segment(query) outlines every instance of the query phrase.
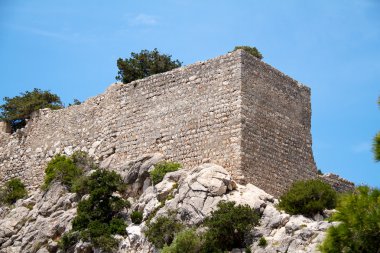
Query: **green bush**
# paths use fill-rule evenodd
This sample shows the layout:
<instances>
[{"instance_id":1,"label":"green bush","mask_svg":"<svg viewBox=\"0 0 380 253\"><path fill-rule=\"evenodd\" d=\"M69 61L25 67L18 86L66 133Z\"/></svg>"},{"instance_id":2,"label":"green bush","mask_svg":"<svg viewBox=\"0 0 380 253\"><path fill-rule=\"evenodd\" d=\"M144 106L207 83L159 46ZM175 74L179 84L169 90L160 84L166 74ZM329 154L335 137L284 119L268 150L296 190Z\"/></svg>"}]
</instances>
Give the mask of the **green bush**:
<instances>
[{"instance_id":1,"label":"green bush","mask_svg":"<svg viewBox=\"0 0 380 253\"><path fill-rule=\"evenodd\" d=\"M366 186L360 186L351 194L344 195L339 199L337 207L337 212L332 216L332 220L341 222L337 227L329 227L326 238L320 248L321 251L325 253L346 252L361 252L365 253L380 252L380 189L371 189Z\"/></svg>"},{"instance_id":2,"label":"green bush","mask_svg":"<svg viewBox=\"0 0 380 253\"><path fill-rule=\"evenodd\" d=\"M234 52L235 51L239 49L242 49L247 52L254 56L255 57L259 59L263 59L263 56L262 55L256 47L244 46L237 46L234 48Z\"/></svg>"},{"instance_id":3,"label":"green bush","mask_svg":"<svg viewBox=\"0 0 380 253\"><path fill-rule=\"evenodd\" d=\"M320 180L308 180L306 181L301 181L295 182L285 194L280 197L279 208L285 211L290 214L302 214L306 216L311 217L318 213L320 213L326 209L332 209L336 207L337 194L335 190L328 184L323 182Z\"/></svg>"},{"instance_id":4,"label":"green bush","mask_svg":"<svg viewBox=\"0 0 380 253\"><path fill-rule=\"evenodd\" d=\"M267 245L267 239L266 241L265 237L261 237L259 241L258 246L262 247L266 247Z\"/></svg>"},{"instance_id":5,"label":"green bush","mask_svg":"<svg viewBox=\"0 0 380 253\"><path fill-rule=\"evenodd\" d=\"M83 175L83 170L75 165L75 164L71 158L61 155L56 155L48 164L45 170L45 177L44 182L43 189L48 189L48 188L54 179L60 182L71 190L71 188L75 180Z\"/></svg>"},{"instance_id":6,"label":"green bush","mask_svg":"<svg viewBox=\"0 0 380 253\"><path fill-rule=\"evenodd\" d=\"M124 220L120 218L121 216L120 212L126 207L130 207L130 203L120 197L117 193L126 188L120 175L112 171L98 169L88 177L84 177L82 181L84 186L79 183L76 187L80 188L82 193L89 194L89 197L79 202L77 209L77 214L72 223L73 231L77 231L79 234L79 239L91 242L95 247L100 248L105 252L114 252L118 245L118 241L111 235L118 234L124 235L126 227Z\"/></svg>"},{"instance_id":7,"label":"green bush","mask_svg":"<svg viewBox=\"0 0 380 253\"><path fill-rule=\"evenodd\" d=\"M141 223L143 219L143 215L142 212L137 211L133 211L130 216L131 220L134 224L139 224Z\"/></svg>"},{"instance_id":8,"label":"green bush","mask_svg":"<svg viewBox=\"0 0 380 253\"><path fill-rule=\"evenodd\" d=\"M13 204L19 199L21 199L27 196L27 191L24 184L23 184L21 180L17 178L13 178L6 182L4 186L0 191L0 203L4 203L9 205Z\"/></svg>"},{"instance_id":9,"label":"green bush","mask_svg":"<svg viewBox=\"0 0 380 253\"><path fill-rule=\"evenodd\" d=\"M179 163L170 162L166 161L167 162L162 162L155 165L153 170L150 173L151 179L154 185L157 184L162 181L166 173L171 172L177 171L181 166Z\"/></svg>"},{"instance_id":10,"label":"green bush","mask_svg":"<svg viewBox=\"0 0 380 253\"><path fill-rule=\"evenodd\" d=\"M175 220L175 218L171 216L170 217L162 216L157 218L156 222L151 222L147 225L147 229L144 231L145 235L151 243L153 243L156 247L161 249L162 248L166 245L170 245L172 242L176 234L183 229L183 225Z\"/></svg>"},{"instance_id":11,"label":"green bush","mask_svg":"<svg viewBox=\"0 0 380 253\"><path fill-rule=\"evenodd\" d=\"M207 252L231 250L233 248L244 248L247 246L245 240L246 237L254 226L257 225L260 217L258 213L247 205L239 205L235 206L235 202L225 202L223 201L218 203L218 209L212 212L210 217L206 219L204 224L208 227L208 229L205 235L204 251Z\"/></svg>"},{"instance_id":12,"label":"green bush","mask_svg":"<svg viewBox=\"0 0 380 253\"><path fill-rule=\"evenodd\" d=\"M129 83L135 80L150 76L151 75L165 72L181 66L181 62L177 60L172 60L170 55L162 54L156 49L151 51L143 50L139 53L131 53L131 57L127 59L123 59L119 58L117 61L117 66L119 70L115 80L120 80L124 83Z\"/></svg>"},{"instance_id":13,"label":"green bush","mask_svg":"<svg viewBox=\"0 0 380 253\"><path fill-rule=\"evenodd\" d=\"M173 241L170 246L166 246L162 249L161 253L199 253L202 247L202 243L200 238L195 231L196 230L191 229L187 229L178 233Z\"/></svg>"},{"instance_id":14,"label":"green bush","mask_svg":"<svg viewBox=\"0 0 380 253\"><path fill-rule=\"evenodd\" d=\"M83 151L75 151L71 156L71 158L75 165L85 171L94 170L92 169L97 169L97 167L93 158L88 155L89 154Z\"/></svg>"},{"instance_id":15,"label":"green bush","mask_svg":"<svg viewBox=\"0 0 380 253\"><path fill-rule=\"evenodd\" d=\"M64 233L58 243L58 247L64 251L62 252L74 252L74 247L76 244L80 239L79 233L77 232L66 232L68 233Z\"/></svg>"}]
</instances>

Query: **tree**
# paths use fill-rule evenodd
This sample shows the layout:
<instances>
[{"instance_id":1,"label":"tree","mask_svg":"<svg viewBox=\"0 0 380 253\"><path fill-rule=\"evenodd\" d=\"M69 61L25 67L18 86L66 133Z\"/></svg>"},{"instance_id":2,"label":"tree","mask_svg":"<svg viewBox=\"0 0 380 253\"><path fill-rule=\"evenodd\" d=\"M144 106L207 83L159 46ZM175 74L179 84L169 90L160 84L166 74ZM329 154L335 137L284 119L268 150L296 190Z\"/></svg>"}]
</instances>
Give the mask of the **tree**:
<instances>
[{"instance_id":1,"label":"tree","mask_svg":"<svg viewBox=\"0 0 380 253\"><path fill-rule=\"evenodd\" d=\"M172 60L170 55L162 54L155 48L153 51L143 50L139 53L132 52L130 58L122 60L120 57L117 61L117 66L119 70L116 79L121 81L124 83L129 83L135 80L147 77L151 75L165 72L181 66L181 62L178 60Z\"/></svg>"},{"instance_id":2,"label":"tree","mask_svg":"<svg viewBox=\"0 0 380 253\"><path fill-rule=\"evenodd\" d=\"M55 109L60 109L64 107L60 99L56 94L50 93L50 91L43 91L36 88L32 91L28 91L12 98L6 97L2 99L6 102L0 106L0 119L10 123L12 128L13 132L25 126L26 120L30 118L32 113L40 109L46 108Z\"/></svg>"},{"instance_id":3,"label":"tree","mask_svg":"<svg viewBox=\"0 0 380 253\"><path fill-rule=\"evenodd\" d=\"M241 49L247 52L257 58L261 60L262 58L263 60L263 56L262 55L256 47L244 46L237 46L234 48L234 52L235 51L239 49Z\"/></svg>"},{"instance_id":4,"label":"tree","mask_svg":"<svg viewBox=\"0 0 380 253\"><path fill-rule=\"evenodd\" d=\"M325 253L352 252L361 252L365 253L380 252L380 189L372 189L367 186L360 186L351 194L347 194L340 198L337 208L337 212L332 216L332 220L340 222L339 224L328 229L326 238L320 248L321 252Z\"/></svg>"},{"instance_id":5,"label":"tree","mask_svg":"<svg viewBox=\"0 0 380 253\"><path fill-rule=\"evenodd\" d=\"M380 161L380 132L378 132L376 136L374 138L373 148L375 159L376 161ZM378 104L380 105L380 98L379 96Z\"/></svg>"}]
</instances>

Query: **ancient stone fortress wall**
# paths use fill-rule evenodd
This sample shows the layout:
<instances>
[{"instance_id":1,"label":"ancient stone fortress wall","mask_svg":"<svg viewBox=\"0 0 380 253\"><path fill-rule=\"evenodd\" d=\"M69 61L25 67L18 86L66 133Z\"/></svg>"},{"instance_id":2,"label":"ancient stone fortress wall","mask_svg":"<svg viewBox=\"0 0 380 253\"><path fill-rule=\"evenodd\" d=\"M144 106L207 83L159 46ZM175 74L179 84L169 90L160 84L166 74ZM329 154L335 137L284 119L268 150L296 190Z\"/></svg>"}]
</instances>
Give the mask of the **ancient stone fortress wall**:
<instances>
[{"instance_id":1,"label":"ancient stone fortress wall","mask_svg":"<svg viewBox=\"0 0 380 253\"><path fill-rule=\"evenodd\" d=\"M144 154L158 152L163 153L167 159L180 162L187 168L206 162L216 163L227 169L236 181L253 183L270 193L277 196L296 180L316 177L317 173L311 149L310 120L310 90L266 64L243 51L239 50L229 54L153 76L127 84L113 84L104 93L88 100L81 104L54 111L43 109L29 121L27 127L12 134L0 134L0 183L14 177L21 177L30 187L41 185L46 164L54 155L61 153L71 154L74 150L84 150L100 161L106 161L112 155L121 160L132 160Z\"/></svg>"}]
</instances>

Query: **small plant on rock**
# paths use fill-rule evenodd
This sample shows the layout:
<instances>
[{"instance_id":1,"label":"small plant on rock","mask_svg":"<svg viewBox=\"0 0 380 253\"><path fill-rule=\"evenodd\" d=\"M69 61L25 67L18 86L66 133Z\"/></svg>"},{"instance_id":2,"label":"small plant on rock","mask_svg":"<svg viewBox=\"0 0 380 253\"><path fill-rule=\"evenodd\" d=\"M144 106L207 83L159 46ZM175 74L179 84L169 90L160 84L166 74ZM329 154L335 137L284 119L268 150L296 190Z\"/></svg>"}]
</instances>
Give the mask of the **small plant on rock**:
<instances>
[{"instance_id":1,"label":"small plant on rock","mask_svg":"<svg viewBox=\"0 0 380 253\"><path fill-rule=\"evenodd\" d=\"M176 234L183 229L183 225L181 223L177 222L173 216L173 215L168 216L170 217L162 216L158 217L156 221L155 222L151 222L147 225L147 229L144 231L145 235L151 243L153 243L156 247L160 249L164 247L166 245L170 245L172 242Z\"/></svg>"},{"instance_id":2,"label":"small plant on rock","mask_svg":"<svg viewBox=\"0 0 380 253\"><path fill-rule=\"evenodd\" d=\"M337 194L335 190L331 186L324 182L320 180L316 180L312 180L300 181L294 183L286 193L280 197L280 202L278 207L283 210L290 214L301 214L310 217L314 216L316 214L321 212L326 209L332 209L336 206Z\"/></svg>"},{"instance_id":3,"label":"small plant on rock","mask_svg":"<svg viewBox=\"0 0 380 253\"><path fill-rule=\"evenodd\" d=\"M17 178L13 178L5 183L4 187L0 190L0 203L4 203L9 205L13 204L19 199L21 199L27 196L27 191L24 184L23 184L21 180Z\"/></svg>"},{"instance_id":4,"label":"small plant on rock","mask_svg":"<svg viewBox=\"0 0 380 253\"><path fill-rule=\"evenodd\" d=\"M235 205L235 202L225 202L223 201L218 203L218 209L212 212L211 217L207 218L204 223L208 228L208 229L205 235L205 241L203 249L207 252L215 252L228 250L232 250L234 248L244 248L247 246L245 240L246 237L254 226L257 225L260 217L257 212L247 205Z\"/></svg>"},{"instance_id":5,"label":"small plant on rock","mask_svg":"<svg viewBox=\"0 0 380 253\"><path fill-rule=\"evenodd\" d=\"M200 238L194 229L187 229L178 233L173 241L170 245L171 246L166 246L162 249L161 253L184 253L182 252L191 253L199 253L202 247L202 242Z\"/></svg>"},{"instance_id":6,"label":"small plant on rock","mask_svg":"<svg viewBox=\"0 0 380 253\"><path fill-rule=\"evenodd\" d=\"M266 247L267 245L267 239L266 241L265 237L261 237L259 241L258 246L262 247Z\"/></svg>"},{"instance_id":7,"label":"small plant on rock","mask_svg":"<svg viewBox=\"0 0 380 253\"><path fill-rule=\"evenodd\" d=\"M138 211L133 211L130 216L131 220L134 224L139 224L141 223L143 219L143 215L142 212Z\"/></svg>"},{"instance_id":8,"label":"small plant on rock","mask_svg":"<svg viewBox=\"0 0 380 253\"><path fill-rule=\"evenodd\" d=\"M75 165L74 161L69 157L62 155L57 155L49 162L45 171L45 177L44 182L43 189L48 189L51 183L55 180L60 182L71 190L71 188L75 180L83 175L83 170Z\"/></svg>"},{"instance_id":9,"label":"small plant on rock","mask_svg":"<svg viewBox=\"0 0 380 253\"><path fill-rule=\"evenodd\" d=\"M177 171L181 166L179 163L170 162L168 161L164 161L166 162L162 162L155 165L153 170L150 173L151 179L154 185L157 184L162 181L166 173L171 172Z\"/></svg>"}]
</instances>

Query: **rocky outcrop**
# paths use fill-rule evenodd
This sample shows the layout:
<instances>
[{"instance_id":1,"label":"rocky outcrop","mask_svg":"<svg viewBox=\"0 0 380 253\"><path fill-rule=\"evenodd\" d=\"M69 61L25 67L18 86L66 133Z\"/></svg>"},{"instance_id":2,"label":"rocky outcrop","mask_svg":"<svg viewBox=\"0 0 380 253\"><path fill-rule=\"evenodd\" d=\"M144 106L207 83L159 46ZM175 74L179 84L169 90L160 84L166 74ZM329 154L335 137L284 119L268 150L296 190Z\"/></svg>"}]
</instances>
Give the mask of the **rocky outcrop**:
<instances>
[{"instance_id":1,"label":"rocky outcrop","mask_svg":"<svg viewBox=\"0 0 380 253\"><path fill-rule=\"evenodd\" d=\"M144 236L147 218L154 222L157 217L165 215L169 212L174 213L178 219L189 226L201 225L205 218L210 215L220 201L234 201L238 204L247 204L256 210L262 215L259 225L251 232L252 252L316 252L318 245L322 242L327 228L334 224L317 217L312 219L301 216L292 216L276 209L277 199L251 184L243 185L237 184L223 167L211 163L203 164L192 169L185 168L166 174L162 182L152 185L149 177L149 173L157 162L165 159L160 153L141 157L135 160L123 163L115 157L102 163L102 167L118 171L130 186L130 199L132 206L126 211L130 213L135 210L142 211L145 220L139 225L134 225L127 217L126 222L128 224L126 236L116 236L120 241L118 252L157 252ZM61 185L56 183L46 192L38 190L31 193L29 198L17 202L12 209L3 207L0 211L0 253L17 252L58 252L58 240L64 232L71 230L71 222L76 215L77 198L76 194L70 193ZM76 252L92 252L91 246L87 243L79 242L75 248ZM258 245L261 237L266 239L267 243L266 247Z\"/></svg>"},{"instance_id":2,"label":"rocky outcrop","mask_svg":"<svg viewBox=\"0 0 380 253\"><path fill-rule=\"evenodd\" d=\"M56 252L58 248L57 239L66 231L70 230L72 220L75 216L77 203L75 194L67 192L66 188L59 183L55 183L45 192L39 190L32 193L30 197L24 200L17 201L13 209L3 208L1 212L0 227L0 253L11 252Z\"/></svg>"}]
</instances>

